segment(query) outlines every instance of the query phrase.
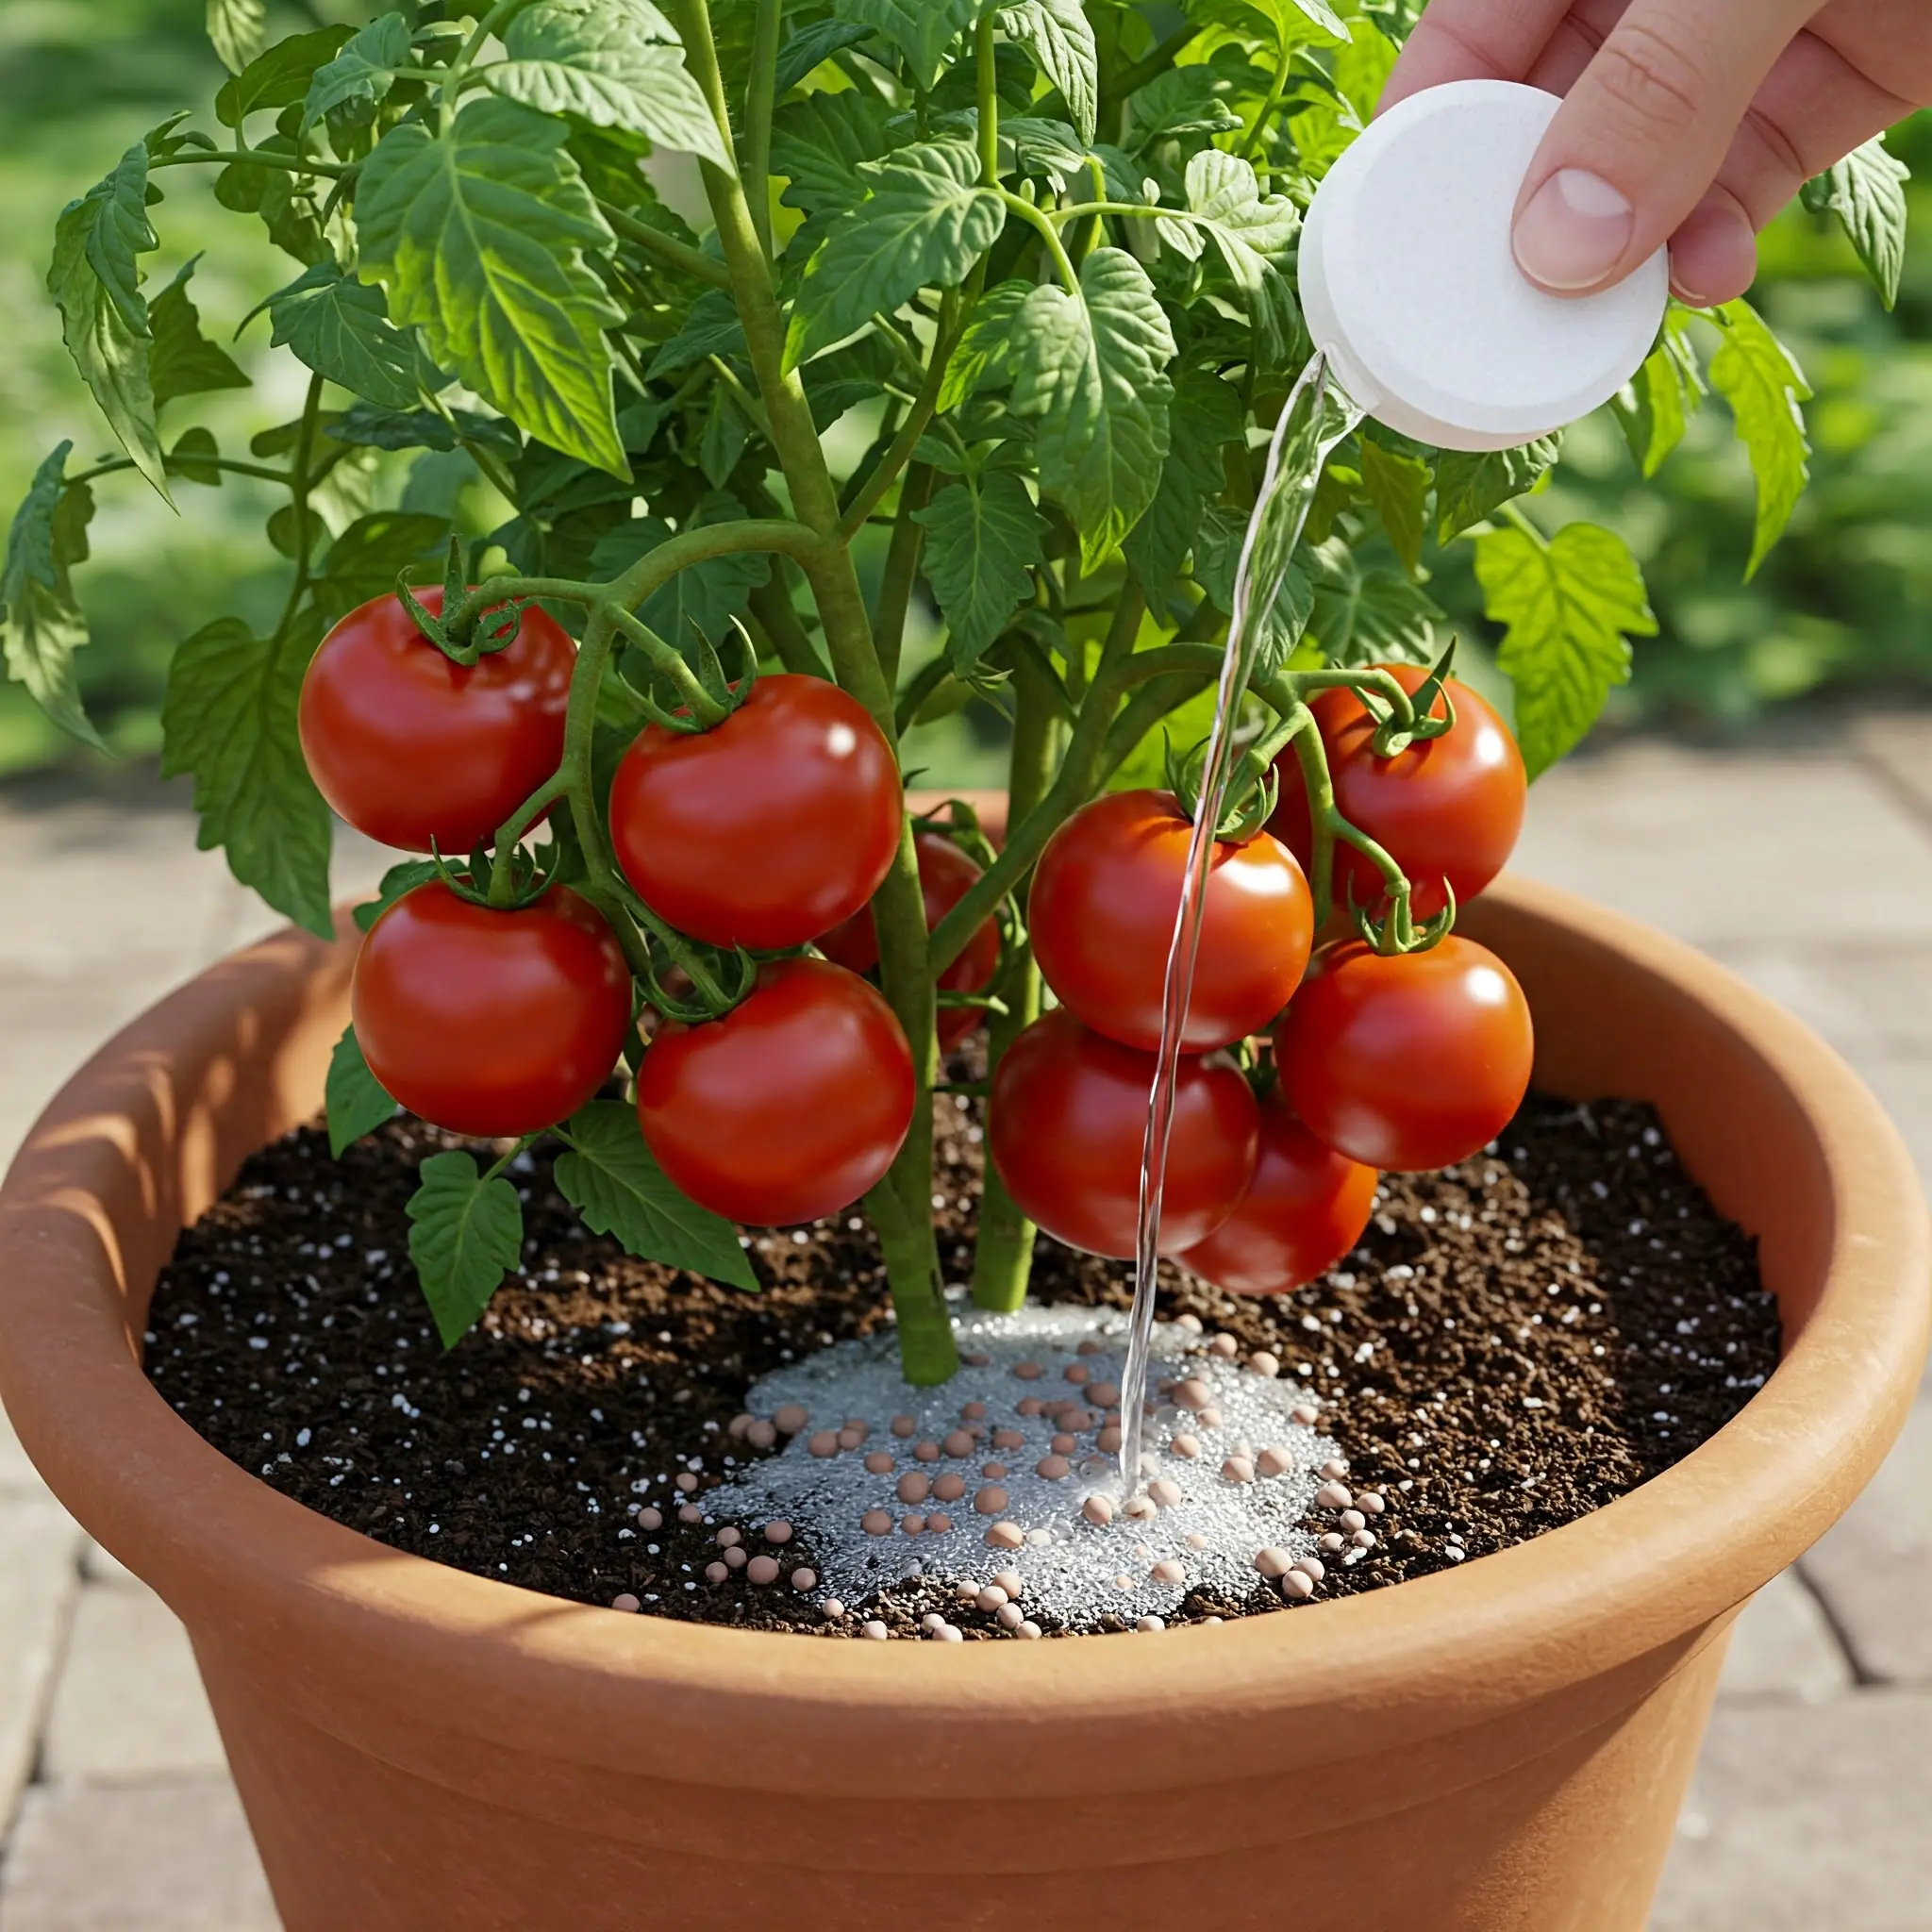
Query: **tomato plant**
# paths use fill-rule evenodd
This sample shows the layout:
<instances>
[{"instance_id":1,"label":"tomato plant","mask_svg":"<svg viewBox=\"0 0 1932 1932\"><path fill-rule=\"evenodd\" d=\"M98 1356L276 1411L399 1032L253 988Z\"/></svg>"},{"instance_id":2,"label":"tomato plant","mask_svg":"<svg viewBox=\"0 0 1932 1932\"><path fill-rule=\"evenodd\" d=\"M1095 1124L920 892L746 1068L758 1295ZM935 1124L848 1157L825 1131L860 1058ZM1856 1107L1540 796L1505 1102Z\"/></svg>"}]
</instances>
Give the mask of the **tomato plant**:
<instances>
[{"instance_id":1,"label":"tomato plant","mask_svg":"<svg viewBox=\"0 0 1932 1932\"><path fill-rule=\"evenodd\" d=\"M936 925L981 876L983 869L952 840L937 830L918 831L915 841L925 923L929 928ZM972 994L982 992L991 980L999 963L1001 942L997 922L989 916L974 933L964 951L936 980L936 991ZM827 958L856 973L868 973L877 965L879 956L875 925L868 907L817 939L817 947ZM936 1026L941 1051L955 1051L983 1022L983 1013L971 1008L941 1008Z\"/></svg>"},{"instance_id":2,"label":"tomato plant","mask_svg":"<svg viewBox=\"0 0 1932 1932\"><path fill-rule=\"evenodd\" d=\"M1257 1157L1252 1181L1231 1214L1203 1241L1180 1254L1183 1266L1231 1293L1271 1294L1288 1291L1320 1275L1350 1251L1362 1235L1372 1212L1378 1176L1375 1170L1339 1153L1314 1137L1276 1091L1260 1104Z\"/></svg>"},{"instance_id":3,"label":"tomato plant","mask_svg":"<svg viewBox=\"0 0 1932 1932\"><path fill-rule=\"evenodd\" d=\"M1377 755L1374 744L1379 722L1356 691L1345 687L1321 691L1309 704L1324 743L1338 812L1389 853L1413 884L1412 912L1424 920L1444 909L1445 884L1458 905L1475 897L1504 868L1520 834L1526 806L1527 780L1522 756L1506 723L1479 693L1452 676L1442 686L1455 719L1442 736L1417 741L1389 758ZM1307 794L1292 758L1283 759L1279 806L1270 826L1307 865L1313 850ZM1374 864L1357 849L1343 846L1337 854L1336 896L1373 908L1383 898L1384 881ZM1429 675L1423 665L1380 666L1413 697Z\"/></svg>"},{"instance_id":4,"label":"tomato plant","mask_svg":"<svg viewBox=\"0 0 1932 1932\"><path fill-rule=\"evenodd\" d=\"M560 759L575 647L554 620L534 606L522 610L512 642L460 665L425 639L392 593L363 603L330 629L308 665L299 704L300 742L308 770L330 807L351 825L380 843L413 851L461 854L492 839L497 828L556 769ZM420 598L432 614L442 609L442 590L431 587ZM511 621L506 612L486 612L484 625Z\"/></svg>"},{"instance_id":5,"label":"tomato plant","mask_svg":"<svg viewBox=\"0 0 1932 1932\"><path fill-rule=\"evenodd\" d=\"M1360 941L1347 941L1320 953L1274 1038L1283 1092L1297 1115L1320 1141L1357 1160L1395 1171L1423 1171L1451 1165L1479 1151L1506 1126L1528 1089L1534 1039L1528 1006L1512 974L1495 955L1474 941L1452 936L1425 952L1385 957Z\"/></svg>"},{"instance_id":6,"label":"tomato plant","mask_svg":"<svg viewBox=\"0 0 1932 1932\"><path fill-rule=\"evenodd\" d=\"M911 1055L904 1031L882 995L860 977L828 962L797 958L764 967L750 996L723 1018L691 1024L672 1021L661 1027L641 1058L636 1103L644 1141L668 1176L692 1200L729 1219L759 1225L814 1221L851 1205L883 1178L907 1138L917 1095Z\"/></svg>"},{"instance_id":7,"label":"tomato plant","mask_svg":"<svg viewBox=\"0 0 1932 1932\"><path fill-rule=\"evenodd\" d=\"M1152 1052L1159 1042L1164 979L1192 827L1170 791L1129 791L1097 800L1071 817L1050 840L1036 868L1028 901L1028 925L1041 973L1060 1000L1094 1029L1124 1044ZM1307 966L1313 934L1312 908L1302 868L1280 841L1263 830L1243 841L1217 843L1206 898L1199 959L1183 1039L1190 1053L1223 1047L1265 1028L1287 1003Z\"/></svg>"},{"instance_id":8,"label":"tomato plant","mask_svg":"<svg viewBox=\"0 0 1932 1932\"><path fill-rule=\"evenodd\" d=\"M1100 1035L1062 1008L1035 1021L1003 1056L994 1082L989 1151L1008 1191L1038 1225L1071 1246L1123 1259L1134 1254L1141 1170L1154 1058ZM1174 1147L1167 1174L1162 1252L1178 1254L1206 1239L1235 1208L1254 1174L1258 1126L1256 1101L1241 1072L1225 1061L1191 1057L1183 1061L1175 1100Z\"/></svg>"},{"instance_id":9,"label":"tomato plant","mask_svg":"<svg viewBox=\"0 0 1932 1932\"><path fill-rule=\"evenodd\" d=\"M487 1137L529 1135L567 1118L594 1095L616 1065L631 1018L631 974L611 930L591 905L567 888L553 886L530 905L507 910L477 905L438 879L415 887L382 913L360 944L353 980L352 1023L368 1067L391 1096L425 1120L458 1133Z\"/></svg>"}]
</instances>

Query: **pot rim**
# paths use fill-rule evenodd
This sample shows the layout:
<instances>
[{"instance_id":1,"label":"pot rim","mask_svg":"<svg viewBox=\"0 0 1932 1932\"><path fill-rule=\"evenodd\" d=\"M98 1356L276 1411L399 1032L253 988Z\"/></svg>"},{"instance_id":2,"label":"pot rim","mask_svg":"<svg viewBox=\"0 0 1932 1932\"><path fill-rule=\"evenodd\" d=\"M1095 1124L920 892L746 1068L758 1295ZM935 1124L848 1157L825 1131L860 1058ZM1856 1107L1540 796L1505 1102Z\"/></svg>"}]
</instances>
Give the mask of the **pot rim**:
<instances>
[{"instance_id":1,"label":"pot rim","mask_svg":"<svg viewBox=\"0 0 1932 1932\"><path fill-rule=\"evenodd\" d=\"M315 1658L309 1681L277 1688L326 1707L324 1676L343 1663L408 1703L433 1677L437 1707L479 1740L498 1735L512 1710L548 1754L656 1768L682 1781L809 1790L827 1767L798 1740L834 1710L844 1744L924 1726L932 1763L954 1762L964 1741L1034 1725L1042 1740L1077 1723L1086 1745L1154 1721L1171 1726L1176 1746L1296 1721L1334 1755L1467 1728L1676 1645L1688 1657L1718 1621L1819 1537L1878 1465L1910 1403L1927 1337L1932 1234L1911 1158L1868 1089L1819 1038L1731 974L1677 941L1552 888L1505 878L1487 896L1505 919L1538 922L1591 949L1601 969L1659 979L1715 1015L1794 1101L1826 1170L1833 1213L1828 1274L1814 1310L1775 1373L1730 1424L1659 1476L1582 1519L1454 1570L1287 1614L1174 1629L1157 1642L942 1645L816 1642L578 1606L387 1548L283 1496L221 1455L173 1411L134 1361L124 1322L123 1243L108 1203L136 1165L150 1216L168 1213L170 1178L141 1154L157 1119L192 1201L216 1192L211 1119L232 1097L239 1060L261 1060L341 993L344 952L289 929L208 970L114 1036L49 1104L0 1188L0 1389L28 1451L81 1521L191 1624L249 1651L251 1627L300 1628ZM880 1767L880 1792L902 1793L904 1759ZM309 1096L289 1092L280 1118L298 1118ZM1058 1790L1062 1774L1042 1766L1040 1790ZM281 1032L251 1023L281 1008Z\"/></svg>"}]
</instances>

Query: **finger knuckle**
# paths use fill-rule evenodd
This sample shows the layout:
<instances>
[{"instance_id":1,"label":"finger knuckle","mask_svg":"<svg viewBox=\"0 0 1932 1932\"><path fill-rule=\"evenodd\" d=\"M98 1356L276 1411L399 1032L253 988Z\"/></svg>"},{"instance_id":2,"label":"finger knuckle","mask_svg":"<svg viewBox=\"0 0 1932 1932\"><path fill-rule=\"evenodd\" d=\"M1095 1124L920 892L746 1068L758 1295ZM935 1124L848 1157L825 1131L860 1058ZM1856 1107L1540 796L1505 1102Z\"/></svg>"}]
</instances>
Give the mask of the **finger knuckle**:
<instances>
[{"instance_id":1,"label":"finger knuckle","mask_svg":"<svg viewBox=\"0 0 1932 1932\"><path fill-rule=\"evenodd\" d=\"M1638 22L1628 22L1605 43L1592 64L1592 77L1605 93L1639 126L1657 129L1675 128L1701 118L1707 90L1704 76L1692 58L1652 27Z\"/></svg>"}]
</instances>

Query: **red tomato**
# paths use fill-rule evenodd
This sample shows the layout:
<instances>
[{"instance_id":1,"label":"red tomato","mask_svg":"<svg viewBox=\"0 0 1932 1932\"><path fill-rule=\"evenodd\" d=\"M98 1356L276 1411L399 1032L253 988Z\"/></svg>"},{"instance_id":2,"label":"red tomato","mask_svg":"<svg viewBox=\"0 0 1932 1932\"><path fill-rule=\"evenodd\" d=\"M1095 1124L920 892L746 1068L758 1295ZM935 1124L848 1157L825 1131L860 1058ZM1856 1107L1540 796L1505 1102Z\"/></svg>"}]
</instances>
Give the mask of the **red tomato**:
<instances>
[{"instance_id":1,"label":"red tomato","mask_svg":"<svg viewBox=\"0 0 1932 1932\"><path fill-rule=\"evenodd\" d=\"M1288 1291L1322 1274L1353 1248L1368 1224L1377 1183L1376 1170L1346 1158L1314 1138L1276 1092L1261 1105L1259 1149L1253 1181L1232 1214L1207 1240L1179 1257L1184 1266L1230 1293L1271 1294Z\"/></svg>"},{"instance_id":2,"label":"red tomato","mask_svg":"<svg viewBox=\"0 0 1932 1932\"><path fill-rule=\"evenodd\" d=\"M1376 725L1353 690L1324 690L1310 702L1327 755L1337 808L1344 819L1385 847L1411 882L1414 915L1424 920L1443 908L1445 878L1461 905L1476 895L1505 866L1521 832L1526 803L1526 772L1515 741L1494 708L1473 689L1451 677L1443 685L1456 708L1456 724L1440 738L1414 743L1390 759L1379 758L1371 748ZM1311 863L1312 843L1307 798L1293 751L1279 759L1280 803L1270 828L1292 849L1305 867ZM1354 847L1337 844L1334 884L1336 903L1345 908L1352 887L1357 902L1371 909L1381 904L1385 890L1379 870ZM1412 695L1429 675L1421 665L1389 665L1388 669Z\"/></svg>"},{"instance_id":3,"label":"red tomato","mask_svg":"<svg viewBox=\"0 0 1932 1932\"><path fill-rule=\"evenodd\" d=\"M1129 791L1102 797L1076 812L1055 833L1037 863L1028 902L1028 928L1042 975L1064 1005L1110 1040L1152 1053L1158 1047L1164 979L1192 829L1170 791ZM1306 968L1312 941L1312 907L1305 876L1290 851L1264 831L1244 843L1218 841L1212 862L1184 1047L1197 1053L1231 1043L1266 1026L1289 1001Z\"/></svg>"},{"instance_id":4,"label":"red tomato","mask_svg":"<svg viewBox=\"0 0 1932 1932\"><path fill-rule=\"evenodd\" d=\"M1120 1259L1135 1253L1140 1177L1156 1058L1107 1040L1061 1008L1043 1015L1018 1037L1000 1060L991 1096L989 1148L1001 1178L1026 1216L1067 1245ZM1255 1170L1258 1126L1256 1101L1241 1073L1227 1063L1184 1057L1180 1065L1164 1199L1161 1253L1177 1254L1201 1242L1235 1209Z\"/></svg>"},{"instance_id":5,"label":"red tomato","mask_svg":"<svg viewBox=\"0 0 1932 1932\"><path fill-rule=\"evenodd\" d=\"M336 813L368 837L400 849L462 855L491 840L495 831L560 765L575 647L566 633L539 608L525 608L515 641L469 667L457 665L417 631L397 597L373 599L340 621L320 644L306 673L297 711L301 745L311 777ZM440 613L443 591L434 587L416 593L425 609Z\"/></svg>"},{"instance_id":6,"label":"red tomato","mask_svg":"<svg viewBox=\"0 0 1932 1932\"><path fill-rule=\"evenodd\" d=\"M1274 1038L1286 1100L1316 1137L1346 1156L1380 1168L1407 1172L1435 1170L1467 1158L1501 1132L1521 1103L1531 1076L1534 1034L1526 1000L1507 966L1483 946L1453 935L1424 953L1384 958L1357 941L1320 953Z\"/></svg>"},{"instance_id":7,"label":"red tomato","mask_svg":"<svg viewBox=\"0 0 1932 1932\"><path fill-rule=\"evenodd\" d=\"M639 895L675 927L713 945L780 951L815 939L861 908L882 881L898 848L904 800L891 748L862 706L837 687L811 675L778 674L758 678L749 698L723 724L697 735L648 725L625 753L611 791L610 818L615 857Z\"/></svg>"},{"instance_id":8,"label":"red tomato","mask_svg":"<svg viewBox=\"0 0 1932 1932\"><path fill-rule=\"evenodd\" d=\"M810 1222L847 1207L883 1178L906 1139L915 1106L915 1073L905 1033L882 995L860 977L821 959L794 958L765 965L750 996L723 1019L691 1025L671 1021L660 1027L644 1056L636 1090L642 1137L668 1176L694 1201L734 1221L767 1225Z\"/></svg>"},{"instance_id":9,"label":"red tomato","mask_svg":"<svg viewBox=\"0 0 1932 1932\"><path fill-rule=\"evenodd\" d=\"M419 1117L454 1132L481 1137L522 1135L553 1125L592 1098L618 1060L631 1015L631 977L623 953L606 923L583 898L558 885L521 910L497 910L471 904L437 879L411 891L381 915L362 942L354 973L352 1006L355 1032L373 1073L395 1100Z\"/></svg>"},{"instance_id":10,"label":"red tomato","mask_svg":"<svg viewBox=\"0 0 1932 1932\"><path fill-rule=\"evenodd\" d=\"M952 841L938 831L921 831L915 838L927 931L935 927L981 875L982 869ZM979 992L990 983L997 968L1001 947L998 923L990 916L974 932L961 954L937 982L941 991ZM816 940L819 949L830 959L855 973L869 973L879 961L873 916L869 905ZM941 1051L951 1052L981 1024L985 1016L978 1008L940 1008L937 1032Z\"/></svg>"}]
</instances>

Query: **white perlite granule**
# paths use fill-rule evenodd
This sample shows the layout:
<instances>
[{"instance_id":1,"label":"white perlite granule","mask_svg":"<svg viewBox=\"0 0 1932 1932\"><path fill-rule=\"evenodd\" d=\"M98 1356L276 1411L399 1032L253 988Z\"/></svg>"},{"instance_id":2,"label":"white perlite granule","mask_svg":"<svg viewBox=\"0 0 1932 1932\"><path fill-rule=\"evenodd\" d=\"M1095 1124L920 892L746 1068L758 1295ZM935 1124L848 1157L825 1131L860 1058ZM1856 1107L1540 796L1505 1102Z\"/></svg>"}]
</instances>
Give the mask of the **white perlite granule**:
<instances>
[{"instance_id":1,"label":"white perlite granule","mask_svg":"<svg viewBox=\"0 0 1932 1932\"><path fill-rule=\"evenodd\" d=\"M751 1414L768 1419L788 1404L804 1407L810 1420L779 1450L703 1496L707 1519L756 1528L775 1518L787 1521L816 1559L815 1600L858 1605L876 1590L922 1574L946 1585L991 1582L996 1573L1015 1569L1024 1580L1024 1608L1091 1629L1105 1616L1173 1615L1194 1586L1208 1585L1240 1601L1257 1587L1256 1553L1271 1546L1295 1558L1315 1554L1315 1534L1300 1528L1337 1443L1290 1414L1311 1397L1302 1386L1260 1374L1209 1350L1201 1335L1169 1324L1155 1329L1151 1378L1207 1384L1209 1424L1161 1400L1150 1421L1141 1488L1163 1479L1178 1488L1181 1500L1149 1516L1096 1524L1082 1516L1083 1501L1097 1493L1119 1502L1115 1457L1096 1452L1097 1424L1079 1435L1071 1474L1057 1479L1035 1473L1060 1429L1052 1417L1018 1413L1020 1402L1082 1398L1063 1371L1078 1363L1095 1385L1120 1380L1127 1341L1124 1316L1075 1307L1029 1307L1009 1316L965 1309L955 1320L961 1356L985 1357L939 1389L915 1389L902 1380L893 1333L841 1342L760 1380L747 1397ZM896 1485L908 1474L964 1478L964 1494L954 1502L900 1500ZM856 1419L870 1425L862 1444L829 1457L811 1454L810 1437ZM1223 1475L1224 1460L1280 1450L1286 1473L1238 1482ZM919 1460L913 1451L963 1429L980 1430L971 1454ZM906 1534L903 1519L940 1511L952 1517L950 1531ZM993 1523L1014 1524L1026 1537L1018 1548L990 1546L985 1536ZM979 1514L974 1496L993 1486L1007 1492L1005 1507ZM888 1512L889 1534L868 1532L863 1518ZM1173 1451L1177 1434L1197 1439L1197 1456ZM1018 1431L1020 1446L994 1446L994 1430ZM896 1416L913 1418L912 1435L891 1433ZM866 1458L889 1453L891 1470L868 1470ZM1099 1341L1103 1353L1078 1354L1082 1341ZM1005 1464L1004 1475L985 1475L987 1462ZM1015 1374L1023 1363L1038 1367L1037 1378ZM983 1419L961 1413L983 1403Z\"/></svg>"}]
</instances>

